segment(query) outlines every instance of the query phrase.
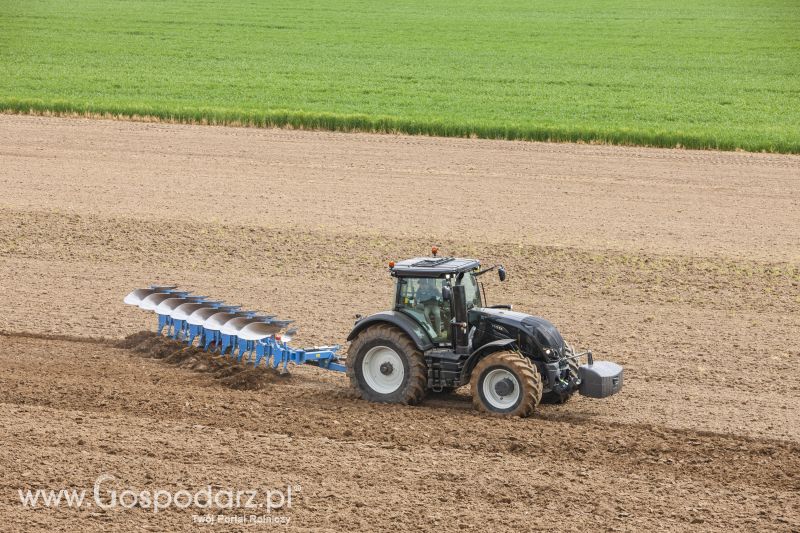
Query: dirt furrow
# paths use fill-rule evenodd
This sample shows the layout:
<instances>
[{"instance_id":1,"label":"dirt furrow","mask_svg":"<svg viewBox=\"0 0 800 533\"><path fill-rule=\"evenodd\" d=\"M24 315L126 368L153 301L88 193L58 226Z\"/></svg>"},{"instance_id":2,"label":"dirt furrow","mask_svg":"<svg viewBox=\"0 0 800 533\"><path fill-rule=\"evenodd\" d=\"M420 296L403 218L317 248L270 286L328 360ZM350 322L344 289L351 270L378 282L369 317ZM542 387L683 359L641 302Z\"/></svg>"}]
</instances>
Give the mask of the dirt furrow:
<instances>
[{"instance_id":1,"label":"dirt furrow","mask_svg":"<svg viewBox=\"0 0 800 533\"><path fill-rule=\"evenodd\" d=\"M800 232L800 156L791 156L193 126L0 115L0 443L0 522L10 530L194 529L190 510L24 509L16 492L21 488L90 487L100 473L112 473L119 487L151 488L256 487L264 490L289 483L304 487L297 506L287 513L302 530L685 530L800 531L800 384ZM344 375L297 367L288 379L159 345L120 348L119 339L154 326L153 316L120 303L126 291L153 282L175 282L187 289L298 321L297 345L344 342L355 316L389 308L393 286L386 262L426 254L432 244L449 253L506 265L508 281L486 278L489 300L551 319L572 344L625 365L625 389L603 402L576 397L564 406L544 405L531 420L496 420L473 411L467 387L448 395L430 395L419 408L376 405L353 399Z\"/></svg>"},{"instance_id":2,"label":"dirt furrow","mask_svg":"<svg viewBox=\"0 0 800 533\"><path fill-rule=\"evenodd\" d=\"M670 495L684 498L686 516L672 515L666 522L674 527L704 523L710 527L743 504L766 511L764 516L749 508L764 526L791 528L800 452L794 444L703 432L672 431L662 427L599 423L567 416L542 415L526 421L489 419L459 407L459 399L444 399L423 407L380 406L342 398L337 384L322 388L312 379L287 378L258 391L234 391L213 380L209 373L195 372L104 345L52 340L14 339L5 343L0 356L6 398L4 440L25 452L24 456L6 456L5 487L12 490L13 479L25 479L26 486L90 483L94 468L109 471L127 483L170 486L211 475L217 484L254 479L251 471L266 469L268 480L293 475L304 485L309 504L322 504L328 491L343 495L353 490L346 480L361 480L377 488L383 478L410 488L417 482L435 492L421 497L448 514L476 496L485 500L476 508L501 529L519 527L528 519L543 527L565 509L547 504L571 493L584 499L592 517L628 527L654 525L653 517L667 515L667 505L647 501ZM395 495L361 493L346 504L373 508L366 514L376 519L379 504L398 504ZM316 479L313 464L318 461L344 470L332 485ZM39 370L55 353L50 369L63 377L55 387ZM51 466L32 475L29 466L14 457L29 457ZM294 516L307 526L320 525L309 509ZM517 495L505 500L500 486L513 486ZM87 386L84 375L103 375L103 381ZM581 517L581 506L566 510L567 516ZM536 519L524 514L533 506L539 510ZM444 530L459 526L459 522L441 524ZM167 522L178 519L169 512L162 518ZM134 456L138 469L126 464ZM119 517L124 520L136 519L136 514ZM745 519L733 522L746 529ZM90 523L97 517L78 516ZM59 423L41 423L42 417Z\"/></svg>"}]
</instances>

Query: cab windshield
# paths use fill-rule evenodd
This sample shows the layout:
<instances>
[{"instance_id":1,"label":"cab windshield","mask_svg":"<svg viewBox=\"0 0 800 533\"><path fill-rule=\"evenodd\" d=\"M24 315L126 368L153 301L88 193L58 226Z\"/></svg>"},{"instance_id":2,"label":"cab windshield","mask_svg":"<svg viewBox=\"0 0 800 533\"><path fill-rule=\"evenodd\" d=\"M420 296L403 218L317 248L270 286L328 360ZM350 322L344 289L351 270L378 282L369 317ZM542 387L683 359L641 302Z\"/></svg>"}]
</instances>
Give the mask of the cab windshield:
<instances>
[{"instance_id":1,"label":"cab windshield","mask_svg":"<svg viewBox=\"0 0 800 533\"><path fill-rule=\"evenodd\" d=\"M465 287L465 292L467 309L482 307L482 303L480 290L477 279L473 273L465 273L461 275L460 284Z\"/></svg>"}]
</instances>

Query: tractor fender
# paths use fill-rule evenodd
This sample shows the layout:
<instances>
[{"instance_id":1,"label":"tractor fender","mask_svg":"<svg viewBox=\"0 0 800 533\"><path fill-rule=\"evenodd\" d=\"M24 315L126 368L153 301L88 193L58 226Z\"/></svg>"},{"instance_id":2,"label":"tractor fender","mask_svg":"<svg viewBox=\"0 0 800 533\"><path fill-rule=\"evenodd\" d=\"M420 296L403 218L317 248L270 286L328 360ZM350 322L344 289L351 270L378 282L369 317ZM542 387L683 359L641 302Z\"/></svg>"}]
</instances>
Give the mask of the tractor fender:
<instances>
[{"instance_id":1,"label":"tractor fender","mask_svg":"<svg viewBox=\"0 0 800 533\"><path fill-rule=\"evenodd\" d=\"M420 351L424 352L433 348L434 346L430 338L421 326L412 319L401 312L393 311L384 311L359 319L354 326L347 338L347 342L355 339L360 332L373 325L381 323L389 324L398 327L410 337Z\"/></svg>"},{"instance_id":2,"label":"tractor fender","mask_svg":"<svg viewBox=\"0 0 800 533\"><path fill-rule=\"evenodd\" d=\"M472 371L481 358L489 354L498 351L509 349L516 343L516 339L510 338L506 338L493 341L485 344L473 351L466 360L462 370L461 379L461 383L468 383L471 375Z\"/></svg>"}]
</instances>

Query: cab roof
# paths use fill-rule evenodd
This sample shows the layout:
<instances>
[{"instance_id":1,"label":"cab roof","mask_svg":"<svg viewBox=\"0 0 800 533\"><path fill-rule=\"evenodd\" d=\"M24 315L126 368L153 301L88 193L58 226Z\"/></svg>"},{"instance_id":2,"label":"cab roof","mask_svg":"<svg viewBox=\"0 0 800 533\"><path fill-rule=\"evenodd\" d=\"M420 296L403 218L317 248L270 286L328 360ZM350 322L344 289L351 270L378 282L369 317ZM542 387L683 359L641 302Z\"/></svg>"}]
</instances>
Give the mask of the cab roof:
<instances>
[{"instance_id":1,"label":"cab roof","mask_svg":"<svg viewBox=\"0 0 800 533\"><path fill-rule=\"evenodd\" d=\"M447 274L466 272L480 268L480 263L477 259L445 257L418 257L397 262L390 268L392 276L403 277L440 277Z\"/></svg>"}]
</instances>

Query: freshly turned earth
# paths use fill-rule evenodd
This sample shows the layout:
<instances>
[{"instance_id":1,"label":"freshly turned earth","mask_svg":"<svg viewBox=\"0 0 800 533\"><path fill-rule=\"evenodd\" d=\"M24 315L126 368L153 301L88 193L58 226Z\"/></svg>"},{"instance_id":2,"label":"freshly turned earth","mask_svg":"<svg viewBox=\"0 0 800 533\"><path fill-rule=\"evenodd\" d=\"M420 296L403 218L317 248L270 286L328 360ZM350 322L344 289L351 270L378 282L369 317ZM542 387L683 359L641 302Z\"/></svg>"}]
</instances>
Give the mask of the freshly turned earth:
<instances>
[{"instance_id":1,"label":"freshly turned earth","mask_svg":"<svg viewBox=\"0 0 800 533\"><path fill-rule=\"evenodd\" d=\"M193 530L192 510L23 509L17 489L91 487L99 474L110 473L122 488L196 491L207 486L265 490L291 485L302 487L290 508L275 513L291 517L290 527L323 531L409 529L431 531L558 529L798 531L800 520L800 156L231 128L0 115L0 444L0 530L95 531L107 529ZM450 395L432 395L419 407L375 405L353 398L344 375L298 367L285 379L265 370L242 369L199 352L186 353L141 331L154 329L154 316L121 303L128 290L155 282L173 282L192 290L297 321L296 345L344 342L355 315L385 310L393 297L386 262L427 253L433 243L446 255L478 257L486 264L503 263L510 274L506 283L487 277L488 299L551 319L572 344L625 366L625 389L606 401L576 397L564 406L542 405L532 419L493 419L472 410L468 386ZM233 525L228 530L270 527Z\"/></svg>"}]
</instances>

